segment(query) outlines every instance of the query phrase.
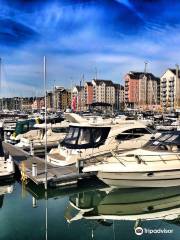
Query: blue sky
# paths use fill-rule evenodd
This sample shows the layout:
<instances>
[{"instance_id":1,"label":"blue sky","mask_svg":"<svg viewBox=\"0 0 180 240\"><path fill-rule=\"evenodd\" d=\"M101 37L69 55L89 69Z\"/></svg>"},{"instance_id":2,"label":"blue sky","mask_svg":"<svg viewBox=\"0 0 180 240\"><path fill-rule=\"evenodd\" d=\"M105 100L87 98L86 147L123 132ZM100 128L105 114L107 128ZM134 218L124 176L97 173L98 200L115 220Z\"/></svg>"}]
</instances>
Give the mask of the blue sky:
<instances>
[{"instance_id":1,"label":"blue sky","mask_svg":"<svg viewBox=\"0 0 180 240\"><path fill-rule=\"evenodd\" d=\"M22 96L40 94L43 88L42 72L43 56L47 55L48 75L48 84L49 88L54 84L69 87L71 82L78 83L83 73L86 80L90 80L95 77L95 73L97 68L97 77L103 79L110 79L116 82L122 82L124 74L130 70L143 71L144 67L144 61L149 61L148 70L159 76L169 67L174 67L175 63L180 63L179 59L180 49L180 1L156 0L72 0L5 0L0 0L0 56L3 62L2 67L2 82L1 95L8 96L17 95Z\"/></svg>"}]
</instances>

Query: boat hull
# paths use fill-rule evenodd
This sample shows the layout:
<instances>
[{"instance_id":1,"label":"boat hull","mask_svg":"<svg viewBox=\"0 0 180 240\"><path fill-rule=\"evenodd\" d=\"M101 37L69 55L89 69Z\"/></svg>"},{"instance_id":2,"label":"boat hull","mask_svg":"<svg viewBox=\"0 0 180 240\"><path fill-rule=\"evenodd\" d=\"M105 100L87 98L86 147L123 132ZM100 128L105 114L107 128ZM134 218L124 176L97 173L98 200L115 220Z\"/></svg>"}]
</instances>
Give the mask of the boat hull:
<instances>
[{"instance_id":1,"label":"boat hull","mask_svg":"<svg viewBox=\"0 0 180 240\"><path fill-rule=\"evenodd\" d=\"M180 186L180 170L178 171L170 171L150 172L128 173L102 172L98 172L97 176L100 179L105 183L110 186L112 186L122 188L147 187L151 188L154 187L165 187Z\"/></svg>"}]
</instances>

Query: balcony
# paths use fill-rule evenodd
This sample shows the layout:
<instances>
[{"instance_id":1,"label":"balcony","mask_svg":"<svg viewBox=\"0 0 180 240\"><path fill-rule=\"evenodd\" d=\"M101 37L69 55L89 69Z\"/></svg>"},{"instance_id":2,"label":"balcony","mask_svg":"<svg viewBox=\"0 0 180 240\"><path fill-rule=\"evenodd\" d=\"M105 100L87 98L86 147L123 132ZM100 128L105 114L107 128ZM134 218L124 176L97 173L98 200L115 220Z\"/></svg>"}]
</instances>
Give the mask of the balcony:
<instances>
[{"instance_id":1,"label":"balcony","mask_svg":"<svg viewBox=\"0 0 180 240\"><path fill-rule=\"evenodd\" d=\"M166 86L167 83L165 82L161 82L161 86L162 85Z\"/></svg>"},{"instance_id":2,"label":"balcony","mask_svg":"<svg viewBox=\"0 0 180 240\"><path fill-rule=\"evenodd\" d=\"M162 82L166 82L167 80L168 79L164 78L160 81Z\"/></svg>"},{"instance_id":3,"label":"balcony","mask_svg":"<svg viewBox=\"0 0 180 240\"><path fill-rule=\"evenodd\" d=\"M162 91L166 91L167 88L162 86L161 89Z\"/></svg>"},{"instance_id":4,"label":"balcony","mask_svg":"<svg viewBox=\"0 0 180 240\"><path fill-rule=\"evenodd\" d=\"M174 89L169 89L169 94L173 94L174 96Z\"/></svg>"}]
</instances>

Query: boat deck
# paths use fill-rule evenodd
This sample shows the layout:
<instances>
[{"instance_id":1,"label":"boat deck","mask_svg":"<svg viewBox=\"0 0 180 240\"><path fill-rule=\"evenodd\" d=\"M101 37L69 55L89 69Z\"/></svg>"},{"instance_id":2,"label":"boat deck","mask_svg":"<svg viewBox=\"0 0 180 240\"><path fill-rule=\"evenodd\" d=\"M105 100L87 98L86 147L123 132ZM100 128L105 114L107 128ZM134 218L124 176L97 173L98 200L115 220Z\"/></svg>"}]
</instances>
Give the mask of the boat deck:
<instances>
[{"instance_id":1,"label":"boat deck","mask_svg":"<svg viewBox=\"0 0 180 240\"><path fill-rule=\"evenodd\" d=\"M55 158L59 160L64 161L66 160L66 158L58 153L53 153L48 155L52 158Z\"/></svg>"},{"instance_id":2,"label":"boat deck","mask_svg":"<svg viewBox=\"0 0 180 240\"><path fill-rule=\"evenodd\" d=\"M41 158L34 156L32 156L28 153L20 148L17 147L8 143L3 142L3 145L5 153L11 155L15 164L19 169L21 173L21 175L26 177L31 180L38 185L46 183L45 182L46 177L45 172L45 160ZM76 184L78 180L84 178L92 176L92 174L88 173L81 173L78 168L74 165L66 166L63 167L59 166L55 166L49 163L47 163L47 172L48 172L47 176L48 184L51 186L59 186ZM33 162L37 164L37 176L33 176L32 173L32 166Z\"/></svg>"}]
</instances>

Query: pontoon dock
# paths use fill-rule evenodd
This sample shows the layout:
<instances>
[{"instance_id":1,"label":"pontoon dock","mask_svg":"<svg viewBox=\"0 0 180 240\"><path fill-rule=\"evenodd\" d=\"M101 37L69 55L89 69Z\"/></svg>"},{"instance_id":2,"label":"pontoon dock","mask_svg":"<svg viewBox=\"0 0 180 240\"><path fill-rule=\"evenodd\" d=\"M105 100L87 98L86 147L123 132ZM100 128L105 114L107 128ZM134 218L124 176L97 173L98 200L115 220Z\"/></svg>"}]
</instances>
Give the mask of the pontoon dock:
<instances>
[{"instance_id":1,"label":"pontoon dock","mask_svg":"<svg viewBox=\"0 0 180 240\"><path fill-rule=\"evenodd\" d=\"M22 176L26 178L31 180L38 185L46 183L45 182L45 160L41 158L35 156L31 156L30 154L19 148L15 146L8 143L3 143L3 145L5 153L10 155L14 161L15 165L17 166L20 171ZM80 173L79 168L74 165L61 167L62 166L55 166L49 163L47 163L47 170L48 172L47 177L48 185L51 186L59 186L76 184L79 179L86 178L92 176L92 174L88 173ZM37 168L37 173L35 177L32 170L32 169L32 164L35 164Z\"/></svg>"}]
</instances>

